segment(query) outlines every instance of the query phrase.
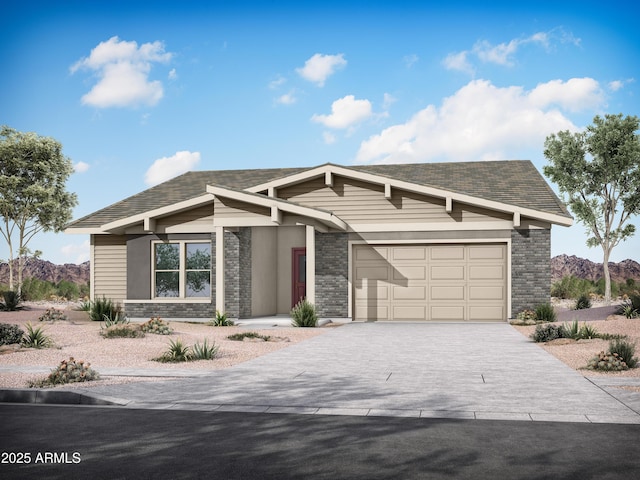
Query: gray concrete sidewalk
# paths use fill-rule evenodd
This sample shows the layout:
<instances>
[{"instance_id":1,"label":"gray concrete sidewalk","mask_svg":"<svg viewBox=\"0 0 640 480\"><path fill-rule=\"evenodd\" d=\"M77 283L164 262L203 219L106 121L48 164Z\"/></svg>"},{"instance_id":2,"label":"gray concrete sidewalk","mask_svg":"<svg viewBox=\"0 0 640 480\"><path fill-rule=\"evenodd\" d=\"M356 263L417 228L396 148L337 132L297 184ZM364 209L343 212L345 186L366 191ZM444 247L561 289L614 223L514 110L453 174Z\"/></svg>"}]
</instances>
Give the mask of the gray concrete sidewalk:
<instances>
[{"instance_id":1,"label":"gray concrete sidewalk","mask_svg":"<svg viewBox=\"0 0 640 480\"><path fill-rule=\"evenodd\" d=\"M103 386L80 390L83 394L113 399L134 408L160 408L255 412L397 416L609 423L640 423L640 404L635 393L620 391L619 399L612 395L616 387L605 382L602 387L569 368L506 324L426 324L352 323L306 341L225 370L214 371L201 377L159 382Z\"/></svg>"}]
</instances>

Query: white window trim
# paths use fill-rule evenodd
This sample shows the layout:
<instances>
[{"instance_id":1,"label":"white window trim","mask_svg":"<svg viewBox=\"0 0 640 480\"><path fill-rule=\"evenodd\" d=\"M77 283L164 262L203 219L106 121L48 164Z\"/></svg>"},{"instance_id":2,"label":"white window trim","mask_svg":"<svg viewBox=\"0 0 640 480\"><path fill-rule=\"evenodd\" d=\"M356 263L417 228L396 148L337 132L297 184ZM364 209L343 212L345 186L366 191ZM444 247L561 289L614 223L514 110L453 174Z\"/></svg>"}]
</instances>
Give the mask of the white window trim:
<instances>
[{"instance_id":1,"label":"white window trim","mask_svg":"<svg viewBox=\"0 0 640 480\"><path fill-rule=\"evenodd\" d=\"M205 302L211 299L212 276L213 272L211 268L208 270L210 274L209 287L209 295L201 297L186 297L186 244L207 244L211 245L211 241L193 240L171 240L167 241L155 240L151 243L151 299L154 301L174 301L193 301L197 303L199 301ZM155 295L156 289L156 275L155 246L159 244L179 244L179 256L180 260L179 273L179 296L175 297L159 297Z\"/></svg>"}]
</instances>

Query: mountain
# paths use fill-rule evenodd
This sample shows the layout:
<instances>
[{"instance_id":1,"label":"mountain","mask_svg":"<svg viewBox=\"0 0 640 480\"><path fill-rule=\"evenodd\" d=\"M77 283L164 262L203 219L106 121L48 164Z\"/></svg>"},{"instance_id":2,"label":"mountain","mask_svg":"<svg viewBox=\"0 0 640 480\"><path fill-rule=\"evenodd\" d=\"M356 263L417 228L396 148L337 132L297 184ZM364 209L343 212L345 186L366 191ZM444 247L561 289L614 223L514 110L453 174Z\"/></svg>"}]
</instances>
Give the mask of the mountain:
<instances>
[{"instance_id":1,"label":"mountain","mask_svg":"<svg viewBox=\"0 0 640 480\"><path fill-rule=\"evenodd\" d=\"M559 280L564 276L571 275L581 278L595 281L603 277L602 263L595 263L589 260L574 256L562 255L551 258L551 264L552 282ZM628 278L632 278L640 282L640 264L634 260L628 259L618 263L608 262L612 282L624 282Z\"/></svg>"},{"instance_id":2,"label":"mountain","mask_svg":"<svg viewBox=\"0 0 640 480\"><path fill-rule=\"evenodd\" d=\"M36 278L57 283L62 280L66 280L79 284L84 284L89 282L90 274L90 262L85 262L79 265L73 264L56 265L46 260L27 258L23 274L23 278ZM0 284L9 284L9 267L8 263L0 263ZM17 280L17 273L14 269L14 280ZM15 265L17 269L17 261Z\"/></svg>"}]
</instances>

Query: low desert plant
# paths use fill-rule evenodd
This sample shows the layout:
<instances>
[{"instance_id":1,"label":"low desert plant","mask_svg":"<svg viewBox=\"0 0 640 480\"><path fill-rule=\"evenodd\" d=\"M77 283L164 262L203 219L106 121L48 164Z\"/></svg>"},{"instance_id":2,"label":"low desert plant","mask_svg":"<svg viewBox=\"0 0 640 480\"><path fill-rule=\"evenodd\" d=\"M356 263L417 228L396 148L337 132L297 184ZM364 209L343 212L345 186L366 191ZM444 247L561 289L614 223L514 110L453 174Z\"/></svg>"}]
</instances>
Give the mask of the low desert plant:
<instances>
[{"instance_id":1,"label":"low desert plant","mask_svg":"<svg viewBox=\"0 0 640 480\"><path fill-rule=\"evenodd\" d=\"M116 312L113 318L105 314L103 318L104 320L104 324L102 328L108 328L117 325L125 325L129 323L129 319L121 312Z\"/></svg>"},{"instance_id":2,"label":"low desert plant","mask_svg":"<svg viewBox=\"0 0 640 480\"><path fill-rule=\"evenodd\" d=\"M41 322L48 322L65 321L69 320L67 316L62 310L54 308L49 308L37 319Z\"/></svg>"},{"instance_id":3,"label":"low desert plant","mask_svg":"<svg viewBox=\"0 0 640 480\"><path fill-rule=\"evenodd\" d=\"M210 346L208 343L206 338L202 343L196 342L191 348L191 360L212 360L217 356L219 348L214 341Z\"/></svg>"},{"instance_id":4,"label":"low desert plant","mask_svg":"<svg viewBox=\"0 0 640 480\"><path fill-rule=\"evenodd\" d=\"M92 321L98 321L100 322L104 320L105 315L109 318L114 319L122 311L121 307L110 299L107 299L104 295L101 299L97 299L91 302L91 307L89 311L89 316Z\"/></svg>"},{"instance_id":5,"label":"low desert plant","mask_svg":"<svg viewBox=\"0 0 640 480\"><path fill-rule=\"evenodd\" d=\"M3 301L0 305L0 310L13 311L19 310L22 308L20 304L22 300L21 296L15 291L10 290L2 292Z\"/></svg>"},{"instance_id":6,"label":"low desert plant","mask_svg":"<svg viewBox=\"0 0 640 480\"><path fill-rule=\"evenodd\" d=\"M640 296L636 295L631 295L631 297L620 305L616 311L616 314L623 315L627 318L635 318L640 316Z\"/></svg>"},{"instance_id":7,"label":"low desert plant","mask_svg":"<svg viewBox=\"0 0 640 480\"><path fill-rule=\"evenodd\" d=\"M574 310L578 310L587 309L591 308L592 305L591 300L589 296L584 294L580 296L579 296L574 306Z\"/></svg>"},{"instance_id":8,"label":"low desert plant","mask_svg":"<svg viewBox=\"0 0 640 480\"><path fill-rule=\"evenodd\" d=\"M35 381L29 383L29 387L43 387L71 383L98 380L100 375L94 370L90 368L90 363L85 363L83 360L77 361L71 356L68 360L64 360L45 378L41 380Z\"/></svg>"},{"instance_id":9,"label":"low desert plant","mask_svg":"<svg viewBox=\"0 0 640 480\"><path fill-rule=\"evenodd\" d=\"M517 314L516 318L518 322L520 322L524 324L531 324L536 322L537 320L536 310L526 309Z\"/></svg>"},{"instance_id":10,"label":"low desert plant","mask_svg":"<svg viewBox=\"0 0 640 480\"><path fill-rule=\"evenodd\" d=\"M216 310L215 315L215 316L210 323L210 325L215 326L221 327L224 326L233 326L234 324L233 320L228 319L226 313L222 313Z\"/></svg>"},{"instance_id":11,"label":"low desert plant","mask_svg":"<svg viewBox=\"0 0 640 480\"><path fill-rule=\"evenodd\" d=\"M531 337L537 343L547 342L558 338L562 338L563 332L563 327L560 325L548 323L546 324L541 324L537 325L535 330Z\"/></svg>"},{"instance_id":12,"label":"low desert plant","mask_svg":"<svg viewBox=\"0 0 640 480\"><path fill-rule=\"evenodd\" d=\"M250 332L246 332L236 333L228 336L227 339L234 341L243 341L245 337L246 338L257 338L261 339L265 341L270 341L268 340L272 337L259 334L258 333L249 331Z\"/></svg>"},{"instance_id":13,"label":"low desert plant","mask_svg":"<svg viewBox=\"0 0 640 480\"><path fill-rule=\"evenodd\" d=\"M14 324L0 323L0 345L20 344L22 337L23 339L24 332L19 326Z\"/></svg>"},{"instance_id":14,"label":"low desert plant","mask_svg":"<svg viewBox=\"0 0 640 480\"><path fill-rule=\"evenodd\" d=\"M162 335L169 335L173 333L173 329L169 325L168 323L159 317L152 317L150 320L140 325L141 330L145 333L148 333Z\"/></svg>"},{"instance_id":15,"label":"low desert plant","mask_svg":"<svg viewBox=\"0 0 640 480\"><path fill-rule=\"evenodd\" d=\"M292 325L296 327L317 327L318 319L315 306L306 299L303 299L296 304L291 311L290 314L292 318Z\"/></svg>"},{"instance_id":16,"label":"low desert plant","mask_svg":"<svg viewBox=\"0 0 640 480\"><path fill-rule=\"evenodd\" d=\"M536 317L535 321L540 322L552 322L556 321L557 316L554 307L549 303L541 304L536 307L535 312L535 317Z\"/></svg>"},{"instance_id":17,"label":"low desert plant","mask_svg":"<svg viewBox=\"0 0 640 480\"><path fill-rule=\"evenodd\" d=\"M47 348L51 347L53 343L52 339L47 335L45 333L42 327L34 328L31 323L26 323L26 332L23 337L21 342L23 346L36 349Z\"/></svg>"},{"instance_id":18,"label":"low desert plant","mask_svg":"<svg viewBox=\"0 0 640 480\"><path fill-rule=\"evenodd\" d=\"M141 338L145 336L144 332L141 331L139 327L129 324L117 324L119 325L114 325L101 329L100 334L103 338Z\"/></svg>"},{"instance_id":19,"label":"low desert plant","mask_svg":"<svg viewBox=\"0 0 640 480\"><path fill-rule=\"evenodd\" d=\"M597 355L588 361L587 369L593 370L612 371L619 371L626 370L630 367L621 359L617 353L612 353L602 351Z\"/></svg>"},{"instance_id":20,"label":"low desert plant","mask_svg":"<svg viewBox=\"0 0 640 480\"><path fill-rule=\"evenodd\" d=\"M616 354L625 362L629 368L635 368L638 364L638 359L634 357L635 353L635 344L624 340L614 340L609 343L609 353Z\"/></svg>"},{"instance_id":21,"label":"low desert plant","mask_svg":"<svg viewBox=\"0 0 640 480\"><path fill-rule=\"evenodd\" d=\"M185 362L191 360L191 350L189 346L183 344L180 339L170 340L169 348L160 356L153 360L165 363L170 363Z\"/></svg>"}]
</instances>

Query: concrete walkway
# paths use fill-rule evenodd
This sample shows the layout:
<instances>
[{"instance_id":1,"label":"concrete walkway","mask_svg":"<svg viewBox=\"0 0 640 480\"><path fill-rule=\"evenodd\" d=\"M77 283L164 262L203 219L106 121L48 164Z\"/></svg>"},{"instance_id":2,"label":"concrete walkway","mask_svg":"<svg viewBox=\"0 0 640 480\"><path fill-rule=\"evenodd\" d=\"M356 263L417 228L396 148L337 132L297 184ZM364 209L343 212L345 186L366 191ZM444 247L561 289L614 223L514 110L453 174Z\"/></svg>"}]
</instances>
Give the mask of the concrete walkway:
<instances>
[{"instance_id":1,"label":"concrete walkway","mask_svg":"<svg viewBox=\"0 0 640 480\"><path fill-rule=\"evenodd\" d=\"M421 417L640 424L640 394L617 389L614 381L600 380L601 386L569 368L506 324L426 324L352 323L300 343L224 370L213 371L201 376L168 381L105 386L76 390L84 395L113 401L134 408L159 408L248 412Z\"/></svg>"}]
</instances>

